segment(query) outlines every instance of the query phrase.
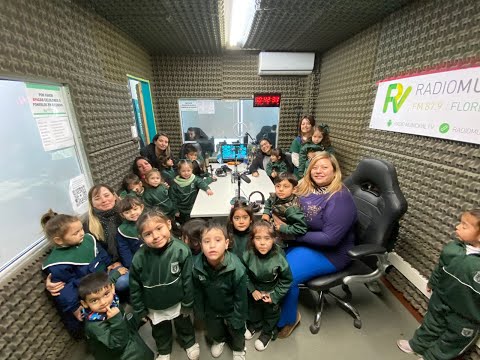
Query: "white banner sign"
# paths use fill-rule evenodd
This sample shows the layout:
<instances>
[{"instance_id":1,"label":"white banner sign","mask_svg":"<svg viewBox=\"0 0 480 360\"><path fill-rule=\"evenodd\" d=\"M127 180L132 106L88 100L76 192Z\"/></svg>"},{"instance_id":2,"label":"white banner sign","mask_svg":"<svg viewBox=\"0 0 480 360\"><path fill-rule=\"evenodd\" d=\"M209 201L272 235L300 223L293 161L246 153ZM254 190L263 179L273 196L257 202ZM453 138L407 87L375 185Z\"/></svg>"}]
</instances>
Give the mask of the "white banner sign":
<instances>
[{"instance_id":1,"label":"white banner sign","mask_svg":"<svg viewBox=\"0 0 480 360\"><path fill-rule=\"evenodd\" d=\"M379 83L370 123L370 127L376 129L420 135L480 144L480 67L461 69L415 76L386 81Z\"/></svg>"}]
</instances>

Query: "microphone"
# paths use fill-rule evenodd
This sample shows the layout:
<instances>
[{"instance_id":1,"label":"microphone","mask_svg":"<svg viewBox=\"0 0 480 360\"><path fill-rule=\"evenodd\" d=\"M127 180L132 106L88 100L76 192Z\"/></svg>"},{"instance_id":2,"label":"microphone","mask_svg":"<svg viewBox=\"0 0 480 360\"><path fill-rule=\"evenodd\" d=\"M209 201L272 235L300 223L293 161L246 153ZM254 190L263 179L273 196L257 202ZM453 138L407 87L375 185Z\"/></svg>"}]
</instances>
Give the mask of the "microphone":
<instances>
[{"instance_id":1,"label":"microphone","mask_svg":"<svg viewBox=\"0 0 480 360\"><path fill-rule=\"evenodd\" d=\"M251 183L251 179L249 178L248 177L246 174L242 173L241 175L240 173L240 178L246 182L247 183Z\"/></svg>"}]
</instances>

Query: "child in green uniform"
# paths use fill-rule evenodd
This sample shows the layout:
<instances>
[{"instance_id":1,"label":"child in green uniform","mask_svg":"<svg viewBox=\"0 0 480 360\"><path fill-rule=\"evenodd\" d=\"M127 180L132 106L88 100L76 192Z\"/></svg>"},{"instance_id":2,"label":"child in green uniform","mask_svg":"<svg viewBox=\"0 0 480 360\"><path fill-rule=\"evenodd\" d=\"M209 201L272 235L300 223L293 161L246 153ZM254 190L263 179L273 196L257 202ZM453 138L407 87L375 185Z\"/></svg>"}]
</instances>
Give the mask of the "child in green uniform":
<instances>
[{"instance_id":1,"label":"child in green uniform","mask_svg":"<svg viewBox=\"0 0 480 360\"><path fill-rule=\"evenodd\" d=\"M172 201L169 195L169 186L162 181L162 177L160 171L155 168L146 173L145 180L148 185L143 195L143 200L147 206L152 207L157 207L166 215L173 221L175 216L176 210Z\"/></svg>"},{"instance_id":2,"label":"child in green uniform","mask_svg":"<svg viewBox=\"0 0 480 360\"><path fill-rule=\"evenodd\" d=\"M299 161L298 174L300 179L303 178L304 173L308 167L309 162L308 153L313 151L314 152L326 151L330 153L335 153L329 137L329 127L325 124L313 126L313 134L310 141L302 145L299 155Z\"/></svg>"},{"instance_id":3,"label":"child in green uniform","mask_svg":"<svg viewBox=\"0 0 480 360\"><path fill-rule=\"evenodd\" d=\"M140 248L134 256L130 270L130 299L135 312L139 318L148 316L152 324L152 335L155 340L159 354L156 360L169 360L173 341L171 320L173 320L180 345L185 349L189 359L199 359L200 353L199 345L195 341L195 333L190 317L193 305L192 266L192 256L190 250L185 244L171 236L171 220L160 211L153 209L143 213L137 221L138 232L145 245Z\"/></svg>"},{"instance_id":4,"label":"child in green uniform","mask_svg":"<svg viewBox=\"0 0 480 360\"><path fill-rule=\"evenodd\" d=\"M298 198L293 192L298 183L295 175L288 173L283 173L276 177L274 181L275 187L275 191L265 203L264 212L262 219L266 221L273 221L275 224L275 228L279 233L279 243L283 246L288 245L283 242L293 240L297 237L303 235L307 232L307 225L305 220L303 211L300 206ZM275 217L286 224L276 225L275 221Z\"/></svg>"},{"instance_id":5,"label":"child in green uniform","mask_svg":"<svg viewBox=\"0 0 480 360\"><path fill-rule=\"evenodd\" d=\"M201 244L203 255L196 258L194 262L193 277L195 292L195 317L205 321L208 336L213 342L211 349L212 356L216 358L222 354L225 343L228 341L233 351L233 360L245 360L245 341L244 336L247 313L247 277L244 266L236 255L227 251L229 241L225 227L219 224L211 223L203 230Z\"/></svg>"},{"instance_id":6,"label":"child in green uniform","mask_svg":"<svg viewBox=\"0 0 480 360\"><path fill-rule=\"evenodd\" d=\"M422 355L420 359L433 360L448 360L453 359L464 353L470 346L474 345L480 331L480 208L462 213L460 224L456 226L456 234L459 240L452 241L443 247L437 267L433 271L427 286L427 291L432 293L428 306L428 311L425 316L422 324L416 331L411 340L399 340L396 345L405 353L416 353Z\"/></svg>"},{"instance_id":7,"label":"child in green uniform","mask_svg":"<svg viewBox=\"0 0 480 360\"><path fill-rule=\"evenodd\" d=\"M137 196L141 198L144 192L143 184L139 177L132 173L125 176L122 181L122 185L119 191L119 197L122 199L128 196Z\"/></svg>"},{"instance_id":8,"label":"child in green uniform","mask_svg":"<svg viewBox=\"0 0 480 360\"><path fill-rule=\"evenodd\" d=\"M192 173L193 169L191 161L187 160L180 160L178 164L178 171L179 175L175 177L170 189L170 196L177 211L175 215L179 218L179 222L182 224L189 220L191 212L197 196L199 189L204 190L209 196L214 194L213 192L203 180Z\"/></svg>"},{"instance_id":9,"label":"child in green uniform","mask_svg":"<svg viewBox=\"0 0 480 360\"><path fill-rule=\"evenodd\" d=\"M189 144L185 147L185 153L186 159L191 160L193 169L193 174L203 179L207 185L214 181L216 181L216 177L210 175L207 168L206 168L204 159L199 154L197 149L193 145Z\"/></svg>"},{"instance_id":10,"label":"child in green uniform","mask_svg":"<svg viewBox=\"0 0 480 360\"><path fill-rule=\"evenodd\" d=\"M189 246L193 256L195 257L201 253L201 235L207 223L204 219L191 219L182 225L181 229L182 237L183 242Z\"/></svg>"},{"instance_id":11,"label":"child in green uniform","mask_svg":"<svg viewBox=\"0 0 480 360\"><path fill-rule=\"evenodd\" d=\"M107 274L103 272L98 272L87 275L80 280L78 291L83 307L83 317L85 325L85 333L88 345L96 360L154 360L154 353L148 347L138 333L137 329L141 323L137 317L132 314L125 314L123 309L120 304L113 285L110 281Z\"/></svg>"},{"instance_id":12,"label":"child in green uniform","mask_svg":"<svg viewBox=\"0 0 480 360\"><path fill-rule=\"evenodd\" d=\"M249 314L245 336L246 341L251 339L257 329L261 329L261 333L259 337L255 342L255 348L259 351L264 351L272 339L276 334L276 325L280 317L280 302L288 291L292 281L292 275L289 266L281 248L275 244L275 232L272 225L266 221L262 220L255 223L253 227L248 251L244 253L243 260L246 267L249 279L247 286L249 295Z\"/></svg>"},{"instance_id":13,"label":"child in green uniform","mask_svg":"<svg viewBox=\"0 0 480 360\"><path fill-rule=\"evenodd\" d=\"M160 156L159 161L161 165L161 169L160 167L162 179L170 186L171 186L176 175L176 171L174 165L174 161L173 156L170 155L166 156Z\"/></svg>"},{"instance_id":14,"label":"child in green uniform","mask_svg":"<svg viewBox=\"0 0 480 360\"><path fill-rule=\"evenodd\" d=\"M286 172L288 171L287 166L287 165L284 160L284 156L281 149L277 148L278 149L272 149L270 155L270 161L267 165L266 168L266 172L268 176L272 179L274 179L281 173Z\"/></svg>"},{"instance_id":15,"label":"child in green uniform","mask_svg":"<svg viewBox=\"0 0 480 360\"><path fill-rule=\"evenodd\" d=\"M136 226L136 222L144 210L144 203L138 198L129 196L119 201L116 205L117 210L123 220L122 224L118 228L116 236L117 246L121 262L125 267L130 268L133 256L142 243L138 237L138 232ZM128 285L128 276L126 280Z\"/></svg>"},{"instance_id":16,"label":"child in green uniform","mask_svg":"<svg viewBox=\"0 0 480 360\"><path fill-rule=\"evenodd\" d=\"M253 209L243 201L236 201L230 212L227 225L228 235L231 240L229 244L229 250L236 254L241 259L249 241L250 240L251 226L254 220Z\"/></svg>"}]
</instances>

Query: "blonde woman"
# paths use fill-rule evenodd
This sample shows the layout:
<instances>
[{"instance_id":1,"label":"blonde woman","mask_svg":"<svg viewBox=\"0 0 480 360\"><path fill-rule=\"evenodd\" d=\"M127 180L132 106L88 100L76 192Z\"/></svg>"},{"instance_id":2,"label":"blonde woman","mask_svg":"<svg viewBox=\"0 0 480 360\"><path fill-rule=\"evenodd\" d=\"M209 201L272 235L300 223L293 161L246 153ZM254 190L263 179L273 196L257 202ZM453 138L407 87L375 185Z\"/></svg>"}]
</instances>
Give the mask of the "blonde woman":
<instances>
[{"instance_id":1,"label":"blonde woman","mask_svg":"<svg viewBox=\"0 0 480 360\"><path fill-rule=\"evenodd\" d=\"M300 315L297 310L299 289L298 285L318 276L340 271L350 263L347 253L354 245L354 224L356 220L357 213L353 198L348 190L342 183L342 177L340 168L335 156L326 152L321 152L313 158L305 173L305 178L298 184L297 194L307 222L308 230L306 234L298 237L286 251L286 257L293 275L293 282L284 300L278 325L282 328L279 334L280 338L288 337L300 322ZM280 219L274 216L275 225L279 225L283 223Z\"/></svg>"}]
</instances>

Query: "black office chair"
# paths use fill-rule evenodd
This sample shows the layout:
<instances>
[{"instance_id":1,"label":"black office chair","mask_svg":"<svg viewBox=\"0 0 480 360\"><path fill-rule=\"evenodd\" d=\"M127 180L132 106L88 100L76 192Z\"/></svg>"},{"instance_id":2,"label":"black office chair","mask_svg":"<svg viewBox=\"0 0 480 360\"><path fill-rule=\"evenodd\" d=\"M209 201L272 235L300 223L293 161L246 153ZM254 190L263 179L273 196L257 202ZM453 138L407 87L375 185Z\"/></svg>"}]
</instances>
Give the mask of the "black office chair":
<instances>
[{"instance_id":1,"label":"black office chair","mask_svg":"<svg viewBox=\"0 0 480 360\"><path fill-rule=\"evenodd\" d=\"M387 258L387 251L392 249L397 236L399 220L407 210L407 202L400 189L395 168L391 163L383 160L370 158L361 160L356 169L344 182L352 193L357 209L358 217L356 225L356 245L348 253L353 260L349 266L340 272L322 276L313 279L300 286L318 294L316 301L314 323L309 327L312 334L318 333L326 294L330 295L338 304L354 318L354 324L355 328L361 328L362 324L358 311L349 303L353 295L348 286L353 283L362 283L366 284L374 282L382 276L390 265ZM330 292L331 289L341 285L346 295L342 297ZM375 260L376 257L376 264L369 260Z\"/></svg>"},{"instance_id":2,"label":"black office chair","mask_svg":"<svg viewBox=\"0 0 480 360\"><path fill-rule=\"evenodd\" d=\"M292 156L290 152L285 152L284 155L285 159L284 159L287 166L288 172L293 173L294 171L294 166L292 160Z\"/></svg>"}]
</instances>

